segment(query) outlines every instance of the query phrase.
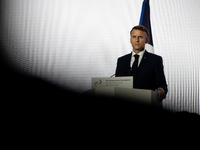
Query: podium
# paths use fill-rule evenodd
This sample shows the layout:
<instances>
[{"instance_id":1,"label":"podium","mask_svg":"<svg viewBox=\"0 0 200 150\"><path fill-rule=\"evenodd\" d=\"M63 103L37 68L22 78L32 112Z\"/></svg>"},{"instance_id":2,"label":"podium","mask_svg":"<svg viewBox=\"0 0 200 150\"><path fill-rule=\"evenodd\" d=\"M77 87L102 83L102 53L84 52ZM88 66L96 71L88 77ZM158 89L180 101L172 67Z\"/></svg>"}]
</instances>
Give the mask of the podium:
<instances>
[{"instance_id":1,"label":"podium","mask_svg":"<svg viewBox=\"0 0 200 150\"><path fill-rule=\"evenodd\" d=\"M122 100L125 100L134 102L146 105L159 107L161 108L162 107L162 103L160 102L158 102L158 93L154 91L150 90L142 89L136 89L132 88L133 86L133 77L116 77L114 78L92 78L92 89L89 90L84 92L83 94L86 95L91 95L101 97L103 97L118 98ZM101 85L95 86L93 85L96 84L98 83Z\"/></svg>"}]
</instances>

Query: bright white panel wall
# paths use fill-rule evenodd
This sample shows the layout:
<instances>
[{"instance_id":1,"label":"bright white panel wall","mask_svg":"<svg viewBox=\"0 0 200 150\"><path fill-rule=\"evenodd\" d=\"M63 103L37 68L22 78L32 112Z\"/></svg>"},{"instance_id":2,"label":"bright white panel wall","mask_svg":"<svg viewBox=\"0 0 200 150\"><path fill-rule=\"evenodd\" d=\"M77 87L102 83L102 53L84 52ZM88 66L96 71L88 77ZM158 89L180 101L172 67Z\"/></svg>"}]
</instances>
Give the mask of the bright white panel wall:
<instances>
[{"instance_id":1,"label":"bright white panel wall","mask_svg":"<svg viewBox=\"0 0 200 150\"><path fill-rule=\"evenodd\" d=\"M177 0L166 0L168 1L151 0L151 15L152 27L154 39L154 43L155 53L160 55L164 58L165 72L168 84L169 91L167 99L163 102L165 107L173 110L180 111L186 110L192 112L200 112L200 94L199 96L200 88L200 53L199 49L200 43L200 29L199 31L200 19L199 15L200 1L198 0L185 0L181 1Z\"/></svg>"},{"instance_id":2,"label":"bright white panel wall","mask_svg":"<svg viewBox=\"0 0 200 150\"><path fill-rule=\"evenodd\" d=\"M132 27L139 23L141 9L143 0L53 0L5 0L1 6L2 14L1 32L3 41L3 45L7 48L7 53L13 65L23 71L31 75L43 78L54 83L74 90L78 92L82 92L89 89L91 85L91 77L106 77L114 74L118 57L131 52L131 47L129 41L129 33ZM186 111L200 113L200 108L199 101L200 97L199 93L200 87L200 54L199 50L200 44L200 29L199 31L200 19L200 0L150 0L151 14L152 31L154 43L154 49L155 53L163 57L166 77L169 87L169 92L166 100L163 101L164 108L176 111Z\"/></svg>"}]
</instances>

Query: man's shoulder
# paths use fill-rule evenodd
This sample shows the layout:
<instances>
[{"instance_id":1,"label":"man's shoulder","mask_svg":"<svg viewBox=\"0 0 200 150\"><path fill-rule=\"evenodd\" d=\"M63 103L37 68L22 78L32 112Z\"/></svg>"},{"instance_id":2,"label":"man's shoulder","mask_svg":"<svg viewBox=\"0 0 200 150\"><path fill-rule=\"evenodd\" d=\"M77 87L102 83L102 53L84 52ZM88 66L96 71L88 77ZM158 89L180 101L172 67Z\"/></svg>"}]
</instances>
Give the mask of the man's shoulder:
<instances>
[{"instance_id":1,"label":"man's shoulder","mask_svg":"<svg viewBox=\"0 0 200 150\"><path fill-rule=\"evenodd\" d=\"M150 58L155 59L161 59L163 58L159 55L145 51L145 52Z\"/></svg>"},{"instance_id":2,"label":"man's shoulder","mask_svg":"<svg viewBox=\"0 0 200 150\"><path fill-rule=\"evenodd\" d=\"M118 58L119 59L121 60L126 59L131 57L131 53L127 54L126 54Z\"/></svg>"}]
</instances>

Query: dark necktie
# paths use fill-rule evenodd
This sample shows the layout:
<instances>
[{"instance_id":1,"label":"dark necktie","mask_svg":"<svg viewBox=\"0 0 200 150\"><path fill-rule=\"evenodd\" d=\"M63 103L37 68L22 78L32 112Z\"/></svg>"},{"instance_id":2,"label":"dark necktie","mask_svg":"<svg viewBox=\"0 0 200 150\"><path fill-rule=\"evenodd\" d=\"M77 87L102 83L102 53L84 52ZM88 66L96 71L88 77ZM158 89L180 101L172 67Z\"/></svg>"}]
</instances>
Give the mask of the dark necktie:
<instances>
[{"instance_id":1,"label":"dark necktie","mask_svg":"<svg viewBox=\"0 0 200 150\"><path fill-rule=\"evenodd\" d=\"M134 54L135 60L132 66L133 77L134 75L135 77L137 73L138 61L139 55L135 54L135 56Z\"/></svg>"}]
</instances>

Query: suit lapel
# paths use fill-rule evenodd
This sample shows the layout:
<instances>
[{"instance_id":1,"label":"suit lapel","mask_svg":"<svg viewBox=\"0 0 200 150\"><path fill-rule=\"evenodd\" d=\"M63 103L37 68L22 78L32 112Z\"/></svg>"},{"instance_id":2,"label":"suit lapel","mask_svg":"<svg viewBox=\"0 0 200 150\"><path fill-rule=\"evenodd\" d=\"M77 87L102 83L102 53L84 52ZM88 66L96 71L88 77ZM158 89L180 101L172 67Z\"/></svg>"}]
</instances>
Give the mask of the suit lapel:
<instances>
[{"instance_id":1,"label":"suit lapel","mask_svg":"<svg viewBox=\"0 0 200 150\"><path fill-rule=\"evenodd\" d=\"M126 63L125 67L126 65L129 70L130 68L130 64L132 53L132 51L127 57L129 58L125 60L127 61L124 63Z\"/></svg>"},{"instance_id":2,"label":"suit lapel","mask_svg":"<svg viewBox=\"0 0 200 150\"><path fill-rule=\"evenodd\" d=\"M138 68L138 74L139 74L145 65L149 57L148 56L149 54L146 50L145 52L142 59Z\"/></svg>"},{"instance_id":3,"label":"suit lapel","mask_svg":"<svg viewBox=\"0 0 200 150\"><path fill-rule=\"evenodd\" d=\"M124 70L128 71L125 73L130 76L131 74L132 76L130 64L132 54L131 52L128 56L127 54L127 58L125 62L126 63L125 67L126 66L128 67Z\"/></svg>"}]
</instances>

